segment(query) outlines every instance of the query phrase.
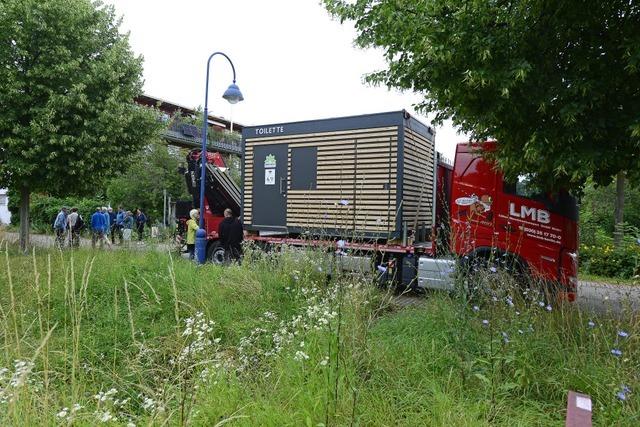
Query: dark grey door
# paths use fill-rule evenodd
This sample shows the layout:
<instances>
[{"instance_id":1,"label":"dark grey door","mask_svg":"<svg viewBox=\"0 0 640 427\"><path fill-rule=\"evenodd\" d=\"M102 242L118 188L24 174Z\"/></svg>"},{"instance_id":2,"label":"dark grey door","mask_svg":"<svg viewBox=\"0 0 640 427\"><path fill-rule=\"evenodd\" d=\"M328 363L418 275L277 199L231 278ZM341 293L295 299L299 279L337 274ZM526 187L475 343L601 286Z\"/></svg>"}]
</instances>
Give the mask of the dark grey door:
<instances>
[{"instance_id":1,"label":"dark grey door","mask_svg":"<svg viewBox=\"0 0 640 427\"><path fill-rule=\"evenodd\" d=\"M253 203L252 211L253 225L259 227L271 228L286 227L286 221L288 150L288 144L272 144L274 145L255 146L254 150Z\"/></svg>"}]
</instances>

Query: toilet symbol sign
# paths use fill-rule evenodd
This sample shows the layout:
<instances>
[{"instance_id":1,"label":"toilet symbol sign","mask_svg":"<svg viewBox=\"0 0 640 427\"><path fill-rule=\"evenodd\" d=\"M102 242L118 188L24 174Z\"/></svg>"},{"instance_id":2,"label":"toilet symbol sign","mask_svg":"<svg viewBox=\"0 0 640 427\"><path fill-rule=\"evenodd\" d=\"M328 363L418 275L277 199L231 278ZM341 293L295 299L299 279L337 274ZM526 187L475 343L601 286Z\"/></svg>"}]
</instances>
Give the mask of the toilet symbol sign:
<instances>
[{"instance_id":1,"label":"toilet symbol sign","mask_svg":"<svg viewBox=\"0 0 640 427\"><path fill-rule=\"evenodd\" d=\"M265 185L275 185L275 179L276 157L272 154L270 154L265 157L264 165L265 169Z\"/></svg>"},{"instance_id":2,"label":"toilet symbol sign","mask_svg":"<svg viewBox=\"0 0 640 427\"><path fill-rule=\"evenodd\" d=\"M275 169L271 168L272 169L265 169L265 185L275 185Z\"/></svg>"}]
</instances>

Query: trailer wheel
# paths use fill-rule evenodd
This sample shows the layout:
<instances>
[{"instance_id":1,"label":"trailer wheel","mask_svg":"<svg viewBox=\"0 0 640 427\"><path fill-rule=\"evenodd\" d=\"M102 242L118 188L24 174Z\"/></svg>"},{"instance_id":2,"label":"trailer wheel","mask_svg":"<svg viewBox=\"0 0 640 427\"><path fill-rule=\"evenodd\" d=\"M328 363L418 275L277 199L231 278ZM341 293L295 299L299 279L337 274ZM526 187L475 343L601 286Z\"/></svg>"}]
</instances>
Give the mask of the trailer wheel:
<instances>
[{"instance_id":1,"label":"trailer wheel","mask_svg":"<svg viewBox=\"0 0 640 427\"><path fill-rule=\"evenodd\" d=\"M223 265L226 261L224 248L217 242L209 245L207 252L207 261L211 262L211 263L219 265Z\"/></svg>"}]
</instances>

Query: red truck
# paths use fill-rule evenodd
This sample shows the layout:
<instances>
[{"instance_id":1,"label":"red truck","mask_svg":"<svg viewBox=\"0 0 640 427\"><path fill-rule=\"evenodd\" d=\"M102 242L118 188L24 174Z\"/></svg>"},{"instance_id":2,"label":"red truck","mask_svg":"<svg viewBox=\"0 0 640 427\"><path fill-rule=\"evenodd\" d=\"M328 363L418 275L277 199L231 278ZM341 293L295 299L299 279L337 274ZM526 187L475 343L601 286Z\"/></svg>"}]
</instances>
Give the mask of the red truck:
<instances>
[{"instance_id":1,"label":"red truck","mask_svg":"<svg viewBox=\"0 0 640 427\"><path fill-rule=\"evenodd\" d=\"M483 150L495 150L496 141L479 144L457 144L454 162L450 163L432 148L433 158L421 179L433 186L428 193L430 200L417 201L414 190L414 209L417 219L420 209L430 210L424 218L432 219L428 230L418 225L411 227L410 221L397 219L396 231L378 235L351 232L352 239L330 232L312 232L289 226L255 226L246 219L247 239L266 245L318 246L332 250L344 257L351 257L362 265L378 266L397 282L406 286L425 289L453 289L452 274L456 267L496 259L509 259L525 274L560 286L560 296L570 301L575 300L577 281L577 202L566 191L553 194L535 189L529 176L521 176L516 183L505 182L501 173L480 155ZM268 222L263 211L277 205L282 196L285 210L296 193L289 180L302 179L292 174L292 152L298 143L302 148L301 153L307 155L311 142L297 135L322 135L321 130L335 139L338 131L330 132L334 127L345 133L344 126L357 129L360 117L366 124L372 143L363 147L379 146L381 132L373 135L371 129L392 129L379 127L376 120L395 120L395 113L385 113L379 117L361 116L312 123L298 122L293 124L291 137L286 135L288 124L271 125L264 127L244 127L245 135L258 135L257 143L267 156L264 163L245 148L244 178L244 194L229 177L220 154L208 153L205 210L205 221L208 240L208 259L214 262L224 261L224 251L218 242L217 228L225 208L231 208L237 216L261 216L260 224ZM193 150L187 157L186 181L195 206L199 206L199 150ZM424 143L433 145L434 132L402 111L400 123L410 128L412 134L422 134ZM321 175L309 176L309 169L319 168L320 174L325 166L315 166L303 158L304 171L298 173L313 192L324 182ZM284 133L290 149L272 150L267 145L263 133ZM347 200L340 199L327 212L349 207ZM270 192L273 203L258 204L258 196ZM280 173L276 166L279 152L284 156L284 172ZM395 149L391 162L400 164L399 149ZM314 213L309 221L322 222L322 218ZM353 224L357 228L358 213L354 211ZM307 204L298 202L296 209L303 209ZM324 192L322 197L331 199L331 194ZM399 132L398 141L407 143ZM403 198L399 196L398 207L402 207ZM410 160L417 169L419 161ZM388 182L397 183L399 179L393 178ZM410 152L405 148L404 157Z\"/></svg>"}]
</instances>

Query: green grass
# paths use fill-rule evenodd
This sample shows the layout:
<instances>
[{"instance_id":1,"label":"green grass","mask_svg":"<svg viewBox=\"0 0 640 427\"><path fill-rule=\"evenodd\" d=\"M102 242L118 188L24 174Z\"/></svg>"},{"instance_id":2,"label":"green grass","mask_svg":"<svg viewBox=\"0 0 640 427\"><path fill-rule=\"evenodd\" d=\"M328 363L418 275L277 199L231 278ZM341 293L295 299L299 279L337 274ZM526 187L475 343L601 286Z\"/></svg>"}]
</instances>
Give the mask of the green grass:
<instances>
[{"instance_id":1,"label":"green grass","mask_svg":"<svg viewBox=\"0 0 640 427\"><path fill-rule=\"evenodd\" d=\"M619 319L595 317L571 307L552 307L552 311L516 298L512 308L501 295L496 303L486 299L475 311L457 297L441 293L430 294L420 306L398 310L385 293L369 285L363 278L344 277L327 282L328 261L319 253L254 254L240 267L197 266L161 253L39 251L35 256L21 256L11 247L0 252L0 370L0 419L0 425L95 425L101 417L115 416L110 425L217 425L390 425L558 425L563 422L567 390L576 390L593 396L595 425L638 425L640 421L640 360L638 316L629 312ZM15 377L15 360L33 361L33 367L21 378ZM621 383L632 389L624 403L615 397ZM612 355L611 348L620 348L624 354L619 358ZM630 333L628 338L616 338L619 329ZM71 417L73 404L82 406ZM24 385L10 385L12 377ZM505 344L502 331L510 338Z\"/></svg>"}]
</instances>

